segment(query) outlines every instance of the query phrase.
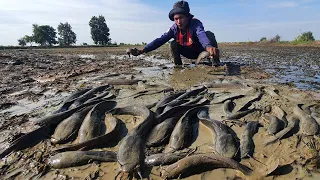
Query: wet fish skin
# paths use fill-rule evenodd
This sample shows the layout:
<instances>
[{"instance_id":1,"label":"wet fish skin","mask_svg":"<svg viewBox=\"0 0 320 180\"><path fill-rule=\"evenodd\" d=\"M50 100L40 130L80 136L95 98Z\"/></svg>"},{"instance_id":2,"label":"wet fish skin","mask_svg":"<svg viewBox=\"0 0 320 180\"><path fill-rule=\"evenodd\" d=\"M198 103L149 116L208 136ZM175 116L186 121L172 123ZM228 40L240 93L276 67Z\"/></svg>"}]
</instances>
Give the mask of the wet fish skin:
<instances>
[{"instance_id":1,"label":"wet fish skin","mask_svg":"<svg viewBox=\"0 0 320 180\"><path fill-rule=\"evenodd\" d=\"M104 147L109 145L115 138L115 137L119 137L121 134L121 127L120 123L121 121L117 118L108 114L107 116L106 114L106 121L108 122L109 126L107 126L107 133L103 135L93 138L87 141L85 141L81 143L74 144L63 146L55 150L55 151L59 152L70 151L75 151L81 149L88 149L93 148L98 146L101 147L101 146Z\"/></svg>"},{"instance_id":2,"label":"wet fish skin","mask_svg":"<svg viewBox=\"0 0 320 180\"><path fill-rule=\"evenodd\" d=\"M86 107L73 114L69 117L64 120L60 123L58 125L55 130L54 134L52 136L51 141L53 144L57 144L64 143L71 139L77 135L80 127L86 115L91 109L94 106L88 106L90 107Z\"/></svg>"},{"instance_id":3,"label":"wet fish skin","mask_svg":"<svg viewBox=\"0 0 320 180\"><path fill-rule=\"evenodd\" d=\"M247 91L246 97L249 98L247 102L244 104L236 108L239 110L237 110L238 112L247 110L254 102L258 101L262 98L265 93L259 89L254 89L252 90L248 92Z\"/></svg>"},{"instance_id":4,"label":"wet fish skin","mask_svg":"<svg viewBox=\"0 0 320 180\"><path fill-rule=\"evenodd\" d=\"M74 101L74 100L85 93L90 90L89 87L88 89L84 89L72 94L65 99L62 106L57 110L52 113L54 114L60 113L66 111L67 111Z\"/></svg>"},{"instance_id":5,"label":"wet fish skin","mask_svg":"<svg viewBox=\"0 0 320 180\"><path fill-rule=\"evenodd\" d=\"M197 115L198 111L202 109L204 107L196 107L187 111L180 119L176 125L171 135L169 143L169 147L174 150L180 150L186 148L190 143L192 139L193 133L193 126L192 126L198 119Z\"/></svg>"},{"instance_id":6,"label":"wet fish skin","mask_svg":"<svg viewBox=\"0 0 320 180\"><path fill-rule=\"evenodd\" d=\"M272 110L277 118L279 118L282 122L283 120L284 128L288 125L288 122L285 116L286 116L286 112L278 106L272 106Z\"/></svg>"},{"instance_id":7,"label":"wet fish skin","mask_svg":"<svg viewBox=\"0 0 320 180\"><path fill-rule=\"evenodd\" d=\"M299 125L299 120L295 117L290 117L290 119L288 119L288 126L273 136L272 136L267 140L265 141L264 146L266 146L272 144L277 141L280 140L287 134L292 130Z\"/></svg>"},{"instance_id":8,"label":"wet fish skin","mask_svg":"<svg viewBox=\"0 0 320 180\"><path fill-rule=\"evenodd\" d=\"M145 164L149 166L153 166L166 165L174 163L183 158L189 155L189 152L183 151L176 151L178 152L170 153L160 153L151 155L146 157L145 160Z\"/></svg>"},{"instance_id":9,"label":"wet fish skin","mask_svg":"<svg viewBox=\"0 0 320 180\"><path fill-rule=\"evenodd\" d=\"M256 110L254 109L250 109L242 111L234 112L232 112L233 107L234 109L235 104L230 100L226 100L224 103L224 111L226 115L224 119L225 120L230 120L239 119L245 116L254 111Z\"/></svg>"},{"instance_id":10,"label":"wet fish skin","mask_svg":"<svg viewBox=\"0 0 320 180\"><path fill-rule=\"evenodd\" d=\"M74 101L75 100L69 100L71 101L64 102L62 106L57 110L52 113L52 114L56 114L61 113L67 111Z\"/></svg>"},{"instance_id":11,"label":"wet fish skin","mask_svg":"<svg viewBox=\"0 0 320 180\"><path fill-rule=\"evenodd\" d=\"M164 105L164 104L168 104L166 103L170 102L178 97L184 93L186 92L182 91L180 92L176 92L169 95L164 96L157 104L155 107L157 108Z\"/></svg>"},{"instance_id":12,"label":"wet fish skin","mask_svg":"<svg viewBox=\"0 0 320 180\"><path fill-rule=\"evenodd\" d=\"M154 113L147 108L143 106L127 106L129 107L119 108L115 109L114 114L125 114L137 116L142 116L143 120L139 125L127 134L121 141L118 146L119 146L117 156L118 163L120 166L120 171L123 172L134 173L132 172L136 171L140 174L140 168L143 167L145 154L144 153L145 142L148 135L153 128L157 123L155 119Z\"/></svg>"},{"instance_id":13,"label":"wet fish skin","mask_svg":"<svg viewBox=\"0 0 320 180\"><path fill-rule=\"evenodd\" d=\"M166 112L167 111L176 106L178 106L186 103L187 102L189 101L187 100L183 100L185 99L181 100L175 99L177 100L174 100L164 105L164 107L162 113Z\"/></svg>"},{"instance_id":14,"label":"wet fish skin","mask_svg":"<svg viewBox=\"0 0 320 180\"><path fill-rule=\"evenodd\" d=\"M232 113L232 111L235 105L231 100L226 100L223 105L223 109L226 115L226 117L229 117Z\"/></svg>"},{"instance_id":15,"label":"wet fish skin","mask_svg":"<svg viewBox=\"0 0 320 180\"><path fill-rule=\"evenodd\" d=\"M199 102L206 97L204 95L200 95L196 97L197 98L192 99L185 103L181 104L182 106L195 104Z\"/></svg>"},{"instance_id":16,"label":"wet fish skin","mask_svg":"<svg viewBox=\"0 0 320 180\"><path fill-rule=\"evenodd\" d=\"M213 104L216 104L223 103L228 100L236 99L244 97L245 94L244 93L240 93L236 94L234 93L230 93L228 94L224 94L220 96L215 97L212 101Z\"/></svg>"},{"instance_id":17,"label":"wet fish skin","mask_svg":"<svg viewBox=\"0 0 320 180\"><path fill-rule=\"evenodd\" d=\"M255 121L252 121L248 122L244 131L242 134L241 140L240 143L240 148L241 158L252 157L253 157L254 149L255 146L254 145L253 136L258 132L259 124L259 123Z\"/></svg>"},{"instance_id":18,"label":"wet fish skin","mask_svg":"<svg viewBox=\"0 0 320 180\"><path fill-rule=\"evenodd\" d=\"M127 50L126 48L126 53L129 57L130 58L131 53L132 55L137 54L138 54L139 50L136 48L128 48Z\"/></svg>"},{"instance_id":19,"label":"wet fish skin","mask_svg":"<svg viewBox=\"0 0 320 180\"><path fill-rule=\"evenodd\" d=\"M184 93L175 99L178 99L176 100L189 98L195 96L196 96L205 91L207 91L207 88L204 86L200 86L198 87L197 87L188 91Z\"/></svg>"},{"instance_id":20,"label":"wet fish skin","mask_svg":"<svg viewBox=\"0 0 320 180\"><path fill-rule=\"evenodd\" d=\"M202 51L204 52L201 52L196 60L195 64L198 65L200 62L202 60L209 57L210 55L210 53L206 51Z\"/></svg>"},{"instance_id":21,"label":"wet fish skin","mask_svg":"<svg viewBox=\"0 0 320 180\"><path fill-rule=\"evenodd\" d=\"M92 89L90 88L85 88L87 89L83 89L76 92L72 94L65 99L64 103L67 102L68 102L75 99L84 94L90 90Z\"/></svg>"},{"instance_id":22,"label":"wet fish skin","mask_svg":"<svg viewBox=\"0 0 320 180\"><path fill-rule=\"evenodd\" d=\"M266 119L269 121L269 125L267 131L269 135L273 135L277 133L283 129L284 128L284 124L283 121L282 121L275 116L267 114L265 114Z\"/></svg>"},{"instance_id":23,"label":"wet fish skin","mask_svg":"<svg viewBox=\"0 0 320 180\"><path fill-rule=\"evenodd\" d=\"M87 101L84 102L86 103L90 102L100 99L102 99L106 96L110 94L110 91L105 91L105 92L97 96L87 100Z\"/></svg>"},{"instance_id":24,"label":"wet fish skin","mask_svg":"<svg viewBox=\"0 0 320 180\"><path fill-rule=\"evenodd\" d=\"M239 119L249 114L250 113L254 112L255 111L257 110L255 109L248 109L250 110L239 111L231 114L224 119L224 120L228 120Z\"/></svg>"},{"instance_id":25,"label":"wet fish skin","mask_svg":"<svg viewBox=\"0 0 320 180\"><path fill-rule=\"evenodd\" d=\"M97 104L104 101L105 100L96 100L91 102L83 104L75 108L67 110L67 111L51 115L47 116L43 118L38 119L32 122L35 124L40 126L53 125L57 125L62 121L72 115L72 114L85 107Z\"/></svg>"},{"instance_id":26,"label":"wet fish skin","mask_svg":"<svg viewBox=\"0 0 320 180\"><path fill-rule=\"evenodd\" d=\"M161 123L155 126L149 135L146 142L146 146L149 147L155 147L167 143L174 128L180 117L173 117L167 119Z\"/></svg>"},{"instance_id":27,"label":"wet fish skin","mask_svg":"<svg viewBox=\"0 0 320 180\"><path fill-rule=\"evenodd\" d=\"M80 143L84 142L101 135L103 133L102 130L102 125L104 122L105 117L107 112L108 112L114 109L116 105L115 101L104 101L94 106L88 113L83 121L83 122L79 130L79 143Z\"/></svg>"},{"instance_id":28,"label":"wet fish skin","mask_svg":"<svg viewBox=\"0 0 320 180\"><path fill-rule=\"evenodd\" d=\"M187 111L195 107L202 106L203 106L203 104L206 104L204 103L202 104L197 104L184 106L177 106L173 107L165 112L163 112L163 113L156 116L157 121L160 123L169 118L174 117L180 117L184 115Z\"/></svg>"},{"instance_id":29,"label":"wet fish skin","mask_svg":"<svg viewBox=\"0 0 320 180\"><path fill-rule=\"evenodd\" d=\"M209 118L208 109L208 107L204 107L206 108L198 112L198 117L201 123L202 123L206 126L215 134L214 147L215 151L219 154L223 156L233 158L236 154L238 149L234 135L236 134L231 134L232 129L219 121L212 119Z\"/></svg>"},{"instance_id":30,"label":"wet fish skin","mask_svg":"<svg viewBox=\"0 0 320 180\"><path fill-rule=\"evenodd\" d=\"M200 119L200 123L201 122L206 126L209 128L216 134L214 142L214 148L217 153L223 156L232 158L233 157L236 155L237 151L238 148L237 148L235 140L233 136L233 135L228 132L228 127L220 122L215 120L204 119Z\"/></svg>"},{"instance_id":31,"label":"wet fish skin","mask_svg":"<svg viewBox=\"0 0 320 180\"><path fill-rule=\"evenodd\" d=\"M311 106L310 108L311 114L310 114L312 118L314 118L320 126L320 112L318 112L316 106Z\"/></svg>"},{"instance_id":32,"label":"wet fish skin","mask_svg":"<svg viewBox=\"0 0 320 180\"><path fill-rule=\"evenodd\" d=\"M66 168L71 167L84 165L90 163L90 161L111 162L116 162L117 160L117 155L115 152L109 151L71 151L67 152L59 153L53 156L49 159L49 163L53 168L58 169Z\"/></svg>"},{"instance_id":33,"label":"wet fish skin","mask_svg":"<svg viewBox=\"0 0 320 180\"><path fill-rule=\"evenodd\" d=\"M250 88L246 85L241 83L236 83L228 82L226 83L207 83L203 85L207 87L208 88L212 89L216 89L233 90L238 90L238 89L240 90ZM220 101L219 103L221 103Z\"/></svg>"},{"instance_id":34,"label":"wet fish skin","mask_svg":"<svg viewBox=\"0 0 320 180\"><path fill-rule=\"evenodd\" d=\"M299 104L293 107L293 111L294 115L298 117L300 120L300 128L303 134L308 135L314 135L318 134L319 128L319 126L315 119L310 115L309 115L301 109L300 105Z\"/></svg>"},{"instance_id":35,"label":"wet fish skin","mask_svg":"<svg viewBox=\"0 0 320 180\"><path fill-rule=\"evenodd\" d=\"M211 102L206 98L202 98L197 104L182 105L171 107L173 108L167 108L169 109L161 114L157 115L156 114L156 118L159 123L163 122L166 119L173 117L180 117L184 115L187 111L193 108L202 106L207 105Z\"/></svg>"},{"instance_id":36,"label":"wet fish skin","mask_svg":"<svg viewBox=\"0 0 320 180\"><path fill-rule=\"evenodd\" d=\"M79 106L84 103L88 100L94 97L96 93L101 92L106 90L107 91L111 89L112 88L108 83L107 85L103 85L98 87L93 88L77 98L78 99L75 99L73 103L70 107L70 108L74 108L78 106Z\"/></svg>"},{"instance_id":37,"label":"wet fish skin","mask_svg":"<svg viewBox=\"0 0 320 180\"><path fill-rule=\"evenodd\" d=\"M155 110L156 115L158 115L162 113L163 113L163 109L165 108L165 104L166 104L172 101L178 97L179 96L183 94L185 92L178 92L171 94L172 95L165 96L157 103L155 107L156 111Z\"/></svg>"},{"instance_id":38,"label":"wet fish skin","mask_svg":"<svg viewBox=\"0 0 320 180\"><path fill-rule=\"evenodd\" d=\"M176 178L181 175L182 178L195 174L197 169L203 172L203 168L207 169L208 168L214 169L219 168L226 168L235 169L240 171L245 175L250 175L253 171L249 168L230 158L224 157L223 156L210 153L206 153L208 154L202 154L192 155L184 158L175 163L168 166L161 172L161 175L163 179L169 179Z\"/></svg>"}]
</instances>

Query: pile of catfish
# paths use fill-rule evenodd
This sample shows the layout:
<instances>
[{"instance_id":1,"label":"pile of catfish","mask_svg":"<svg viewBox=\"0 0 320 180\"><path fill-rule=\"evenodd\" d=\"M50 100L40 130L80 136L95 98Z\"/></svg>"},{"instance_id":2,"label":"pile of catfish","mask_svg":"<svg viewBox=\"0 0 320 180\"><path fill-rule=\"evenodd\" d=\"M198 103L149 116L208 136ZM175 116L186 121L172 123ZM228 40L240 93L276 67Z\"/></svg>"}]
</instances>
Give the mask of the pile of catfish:
<instances>
[{"instance_id":1,"label":"pile of catfish","mask_svg":"<svg viewBox=\"0 0 320 180\"><path fill-rule=\"evenodd\" d=\"M61 107L51 115L32 122L39 128L17 139L6 149L1 152L1 158L14 151L18 151L30 146L30 140L36 137L42 139L50 137L53 145L60 144L48 161L49 167L57 169L84 165L94 161L105 162L119 162L119 171L116 177L121 179L124 174L141 178L148 176L144 170L146 166L162 166L161 177L165 179L187 177L194 174L218 168L228 168L240 171L243 175L248 176L254 171L240 163L241 159L254 157L254 145L253 136L262 125L255 121L240 122L246 127L239 140L236 133L228 126L227 122L240 123L239 119L251 113L258 111L265 113L265 117L269 120L268 133L274 135L265 141L266 146L280 140L299 126L303 135L316 135L319 130L319 115L316 111L319 107L315 105L303 106L299 104L293 108L293 115L287 116L285 112L278 107L273 107L277 112L278 116L274 116L268 113L266 109L252 108L252 103L259 100L266 92L262 89L255 89L256 97L234 112L235 106L233 100L244 96L236 93L217 96L208 91L209 85L196 86L186 91L174 91L166 94L161 100L154 104L145 106L136 105L124 107L117 107L116 97L118 91L111 85L105 85L94 88L81 90L67 97ZM197 153L196 149L189 148L194 137L194 125L199 122L209 128L214 135L213 140L214 151L210 153ZM142 117L142 121L122 138L121 134L125 125L116 115L129 115ZM210 117L211 104L223 104L226 115L223 120L216 120ZM97 151L98 148L118 146L118 151ZM153 150L165 146L169 148L161 152Z\"/></svg>"}]
</instances>

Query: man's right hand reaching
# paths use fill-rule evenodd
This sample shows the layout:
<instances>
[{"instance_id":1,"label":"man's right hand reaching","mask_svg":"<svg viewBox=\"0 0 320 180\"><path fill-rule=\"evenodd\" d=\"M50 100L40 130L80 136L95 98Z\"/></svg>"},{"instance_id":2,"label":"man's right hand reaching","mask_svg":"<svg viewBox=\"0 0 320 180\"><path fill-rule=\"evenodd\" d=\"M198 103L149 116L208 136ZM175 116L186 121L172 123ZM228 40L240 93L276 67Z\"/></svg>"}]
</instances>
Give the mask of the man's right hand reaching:
<instances>
[{"instance_id":1,"label":"man's right hand reaching","mask_svg":"<svg viewBox=\"0 0 320 180\"><path fill-rule=\"evenodd\" d=\"M130 48L132 49L127 49L127 51L126 51L129 56L130 56L130 54L134 56L139 56L139 55L144 53L144 51L142 50L140 50L136 48Z\"/></svg>"}]
</instances>

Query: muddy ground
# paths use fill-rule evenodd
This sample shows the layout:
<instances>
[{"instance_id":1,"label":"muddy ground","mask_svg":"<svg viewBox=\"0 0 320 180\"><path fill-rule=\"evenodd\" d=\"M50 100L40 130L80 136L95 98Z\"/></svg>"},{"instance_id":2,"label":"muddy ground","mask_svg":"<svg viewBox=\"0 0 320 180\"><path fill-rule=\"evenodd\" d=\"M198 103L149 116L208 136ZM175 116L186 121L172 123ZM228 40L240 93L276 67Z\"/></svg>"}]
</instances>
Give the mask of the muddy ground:
<instances>
[{"instance_id":1,"label":"muddy ground","mask_svg":"<svg viewBox=\"0 0 320 180\"><path fill-rule=\"evenodd\" d=\"M12 141L36 128L31 122L36 119L48 115L57 109L65 97L78 90L89 87L95 87L107 83L111 80L122 78L129 79L140 79L139 83L131 86L123 85L114 87L120 90L117 99L118 107L134 104L148 105L156 102L164 96L163 92L134 98L129 96L138 92L146 90L160 90L172 87L176 90L185 89L208 82L220 83L226 81L236 81L246 85L246 88L233 87L225 88L213 88L209 90L219 94L236 92L245 94L255 89L264 89L265 94L254 106L264 110L252 113L240 119L241 122L252 121L258 121L264 125L254 137L255 147L255 157L240 162L255 170L256 174L251 177L245 177L234 170L219 169L192 176L186 179L210 179L215 176L221 179L312 179L317 179L320 175L317 174L318 166L318 137L302 137L297 133L272 145L266 147L262 144L269 136L265 128L268 123L264 118L265 108L276 106L282 108L288 115L292 114L292 107L297 104L305 104L320 103L320 48L312 47L238 46L224 45L220 47L222 54L221 61L223 66L215 67L204 65L194 66L190 60L184 59L185 66L181 68L173 68L168 47L165 46L149 54L131 58L127 57L124 52L127 47L54 49L38 50L16 50L0 51L0 71L1 75L0 94L0 149L5 149ZM58 170L50 169L45 166L46 159L52 155L55 147L45 140L28 149L12 153L0 161L0 177L22 179L34 177L41 172L47 172L39 178L50 179L113 179L117 171L117 163L93 163L83 166ZM198 152L211 152L212 132L200 123L198 137L191 146L198 147ZM214 105L213 118L220 120L223 115L223 104ZM137 125L132 123L132 117L119 116L126 124L128 131ZM227 124L240 136L245 127L237 124ZM159 179L159 167L154 167L150 174L150 179ZM268 169L277 169L273 173L266 177L260 175ZM317 144L313 149L306 145L312 138ZM244 104L251 99L239 99L237 104ZM105 149L116 151L117 146Z\"/></svg>"}]
</instances>

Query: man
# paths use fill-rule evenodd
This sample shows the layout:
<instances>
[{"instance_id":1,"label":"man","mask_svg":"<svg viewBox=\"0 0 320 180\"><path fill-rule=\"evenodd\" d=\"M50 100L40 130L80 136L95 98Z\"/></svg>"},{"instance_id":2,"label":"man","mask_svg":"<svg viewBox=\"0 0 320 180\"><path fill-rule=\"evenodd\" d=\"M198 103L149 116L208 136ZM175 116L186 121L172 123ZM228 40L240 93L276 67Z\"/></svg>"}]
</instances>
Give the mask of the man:
<instances>
[{"instance_id":1,"label":"man","mask_svg":"<svg viewBox=\"0 0 320 180\"><path fill-rule=\"evenodd\" d=\"M197 19L193 18L194 16L190 14L190 10L188 2L184 1L179 1L174 4L172 9L169 14L169 20L176 22L170 29L159 38L156 39L147 45L145 46L143 50L137 50L131 54L137 56L143 53L146 53L154 50L158 48L173 38L174 40L170 42L170 47L174 60L175 65L182 65L181 55L189 59L197 59L200 53L206 50L214 60L214 64L219 64L219 52L217 42L213 33L209 31L205 32L202 23Z\"/></svg>"}]
</instances>

